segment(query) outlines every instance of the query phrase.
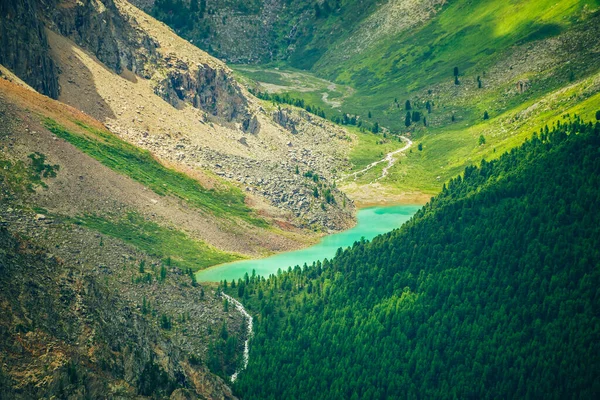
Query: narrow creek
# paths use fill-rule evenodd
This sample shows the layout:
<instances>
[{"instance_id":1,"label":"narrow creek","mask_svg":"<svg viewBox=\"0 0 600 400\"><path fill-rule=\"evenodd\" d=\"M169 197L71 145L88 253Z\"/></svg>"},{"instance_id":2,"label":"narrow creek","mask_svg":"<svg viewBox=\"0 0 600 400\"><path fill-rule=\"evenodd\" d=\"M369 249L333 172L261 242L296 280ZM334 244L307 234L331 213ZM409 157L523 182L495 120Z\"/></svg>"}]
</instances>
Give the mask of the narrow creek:
<instances>
[{"instance_id":1,"label":"narrow creek","mask_svg":"<svg viewBox=\"0 0 600 400\"><path fill-rule=\"evenodd\" d=\"M244 343L244 349L243 353L242 366L235 373L231 375L231 382L235 382L239 373L244 370L247 366L249 358L249 342L252 336L253 332L253 318L247 311L240 302L225 293L220 294L227 299L229 303L233 304L238 311L246 318L247 324L247 334L246 339Z\"/></svg>"}]
</instances>

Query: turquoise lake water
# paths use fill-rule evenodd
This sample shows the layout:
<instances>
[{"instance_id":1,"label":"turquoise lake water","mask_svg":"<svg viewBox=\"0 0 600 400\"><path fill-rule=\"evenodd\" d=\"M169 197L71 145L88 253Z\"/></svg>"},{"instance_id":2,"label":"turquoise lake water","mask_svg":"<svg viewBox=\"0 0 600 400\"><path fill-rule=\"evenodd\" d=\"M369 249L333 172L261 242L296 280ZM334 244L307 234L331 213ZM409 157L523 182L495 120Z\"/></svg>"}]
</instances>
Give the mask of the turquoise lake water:
<instances>
[{"instance_id":1,"label":"turquoise lake water","mask_svg":"<svg viewBox=\"0 0 600 400\"><path fill-rule=\"evenodd\" d=\"M313 261L322 260L326 258L332 259L339 247L346 248L363 237L368 240L399 227L411 217L422 206L401 205L403 206L372 207L359 210L357 214L357 224L354 228L335 234L326 236L318 243L306 249L281 253L263 259L245 260L215 266L198 272L196 276L198 281L213 281L217 282L225 279L229 281L243 277L246 272L250 275L254 269L257 275L267 276L276 273L279 268L286 271L289 266L293 267L297 265L301 266L306 262L309 266Z\"/></svg>"}]
</instances>

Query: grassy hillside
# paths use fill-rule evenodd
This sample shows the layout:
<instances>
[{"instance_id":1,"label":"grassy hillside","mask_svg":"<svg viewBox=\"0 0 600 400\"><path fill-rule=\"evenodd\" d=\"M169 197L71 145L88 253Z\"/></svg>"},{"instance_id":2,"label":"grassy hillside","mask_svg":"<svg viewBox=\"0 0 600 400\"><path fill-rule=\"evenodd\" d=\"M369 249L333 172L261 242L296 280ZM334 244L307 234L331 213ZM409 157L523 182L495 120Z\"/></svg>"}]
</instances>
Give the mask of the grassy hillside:
<instances>
[{"instance_id":1,"label":"grassy hillside","mask_svg":"<svg viewBox=\"0 0 600 400\"><path fill-rule=\"evenodd\" d=\"M238 71L255 80L265 89L289 95L326 110L329 117L357 115L364 132L371 131L375 122L395 134L410 135L421 150L414 148L400 156L387 177L379 182L391 193L417 191L430 194L437 193L443 184L468 165L495 158L507 150L518 145L535 130L566 115L577 114L587 119L594 119L596 110L600 109L600 49L596 39L600 33L600 1L571 1L557 2L547 1L507 2L462 1L450 2L416 23L402 19L395 29L375 26L371 20L384 21L383 11L391 13L404 2L389 1L367 16L356 26L335 30L335 46L329 46L309 72L294 72L282 64L259 67L238 67ZM375 161L381 152L369 144L383 140L383 135L363 135L361 143L355 147L354 154L370 154L369 161ZM344 88L336 108L322 100L332 95L330 87ZM375 182L381 171L375 170L361 176L359 186ZM318 23L334 25L343 18L335 13ZM347 185L345 189L351 196L357 188ZM293 75L306 81L286 79L280 78ZM318 36L312 36L313 45L319 46ZM355 165L362 165L361 160L352 158ZM413 7L422 7L425 3L415 2ZM311 84L323 77L320 85ZM410 126L405 125L410 111ZM413 115L419 113L418 121Z\"/></svg>"}]
</instances>

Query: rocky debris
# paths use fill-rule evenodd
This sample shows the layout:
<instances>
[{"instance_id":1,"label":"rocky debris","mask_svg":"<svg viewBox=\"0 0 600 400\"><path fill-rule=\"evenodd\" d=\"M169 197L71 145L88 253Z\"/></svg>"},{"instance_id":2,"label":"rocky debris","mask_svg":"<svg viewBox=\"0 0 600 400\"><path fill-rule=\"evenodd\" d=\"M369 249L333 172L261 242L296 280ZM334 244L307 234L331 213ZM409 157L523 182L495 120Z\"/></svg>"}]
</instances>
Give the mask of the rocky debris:
<instances>
[{"instance_id":1,"label":"rocky debris","mask_svg":"<svg viewBox=\"0 0 600 400\"><path fill-rule=\"evenodd\" d=\"M288 159L277 162L266 162L220 153L206 147L199 147L194 149L192 158L201 167L213 169L217 175L237 182L243 186L247 192L262 196L275 206L290 213L296 226L305 228L324 227L330 230L339 230L347 228L353 221L353 206L350 200L332 184L333 177L330 166L340 165L339 161L307 149L289 149ZM314 196L315 187L320 194L327 189L331 192L334 200L327 201L323 198ZM319 178L303 176L309 171Z\"/></svg>"},{"instance_id":2,"label":"rocky debris","mask_svg":"<svg viewBox=\"0 0 600 400\"><path fill-rule=\"evenodd\" d=\"M257 115L253 115L252 117L244 119L242 122L242 130L245 132L253 134L258 134L260 129L260 125L256 116Z\"/></svg>"},{"instance_id":3,"label":"rocky debris","mask_svg":"<svg viewBox=\"0 0 600 400\"><path fill-rule=\"evenodd\" d=\"M8 68L29 85L41 93L55 99L59 96L59 89L57 69L49 53L48 44L43 24L40 19L37 0L13 0L0 2L0 63Z\"/></svg>"},{"instance_id":4,"label":"rocky debris","mask_svg":"<svg viewBox=\"0 0 600 400\"><path fill-rule=\"evenodd\" d=\"M294 134L298 132L296 128L296 125L298 122L296 118L294 118L287 108L279 108L278 110L273 112L272 117L275 122L289 131Z\"/></svg>"},{"instance_id":5,"label":"rocky debris","mask_svg":"<svg viewBox=\"0 0 600 400\"><path fill-rule=\"evenodd\" d=\"M529 79L522 79L524 80L519 80L516 85L516 87L517 91L521 94L528 90L531 86L531 81L530 83Z\"/></svg>"},{"instance_id":6,"label":"rocky debris","mask_svg":"<svg viewBox=\"0 0 600 400\"><path fill-rule=\"evenodd\" d=\"M207 169L219 177L235 182L247 193L264 198L269 204L285 212L293 225L304 228L332 230L346 229L353 224L354 205L343 193L336 188L334 183L349 166L345 153L347 133L344 129L304 111L289 107L281 107L279 111L283 120L295 127L296 133L281 131L281 135L287 136L286 141L279 141L276 147L260 134L230 137L235 141L250 149L249 155L231 154L215 150L190 136L174 136L168 134L150 135L143 129L126 128L110 123L105 124L110 130L154 154L160 159L184 163L188 169ZM318 192L330 191L332 196L328 202L322 197L314 197L316 187ZM309 172L319 176L318 181L302 175Z\"/></svg>"}]
</instances>

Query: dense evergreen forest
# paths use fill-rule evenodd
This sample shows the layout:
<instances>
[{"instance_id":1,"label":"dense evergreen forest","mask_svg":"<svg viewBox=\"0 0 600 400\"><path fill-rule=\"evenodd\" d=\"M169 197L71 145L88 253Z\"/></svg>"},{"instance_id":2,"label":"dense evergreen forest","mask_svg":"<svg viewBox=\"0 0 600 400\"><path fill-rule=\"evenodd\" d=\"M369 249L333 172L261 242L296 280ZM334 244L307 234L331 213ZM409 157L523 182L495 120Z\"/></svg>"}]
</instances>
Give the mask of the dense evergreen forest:
<instances>
[{"instance_id":1,"label":"dense evergreen forest","mask_svg":"<svg viewBox=\"0 0 600 400\"><path fill-rule=\"evenodd\" d=\"M600 123L587 124L576 118L537 133L519 148L478 167L469 167L401 228L368 242L357 242L351 248L338 250L336 257L265 278L250 276L226 286L226 291L238 296L256 316L249 365L233 386L242 398L303 399L464 398L600 398L600 143Z\"/></svg>"}]
</instances>

